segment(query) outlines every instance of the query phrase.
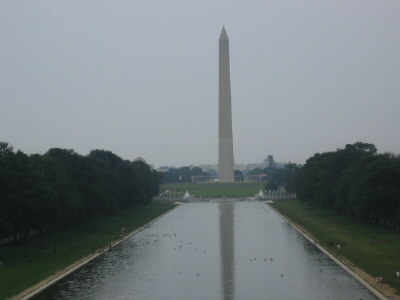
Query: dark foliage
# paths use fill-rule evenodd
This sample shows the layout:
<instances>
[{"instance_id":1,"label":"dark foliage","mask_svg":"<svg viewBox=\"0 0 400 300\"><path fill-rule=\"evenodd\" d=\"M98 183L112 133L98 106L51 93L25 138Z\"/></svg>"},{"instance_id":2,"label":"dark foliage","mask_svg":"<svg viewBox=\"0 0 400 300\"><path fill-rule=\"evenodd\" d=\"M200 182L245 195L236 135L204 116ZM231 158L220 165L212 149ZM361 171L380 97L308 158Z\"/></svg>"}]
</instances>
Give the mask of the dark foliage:
<instances>
[{"instance_id":1,"label":"dark foliage","mask_svg":"<svg viewBox=\"0 0 400 300\"><path fill-rule=\"evenodd\" d=\"M208 181L209 177L208 173L202 171L202 169L198 167L193 167L191 170L190 167L182 167L177 169L173 168L170 169L166 172L164 172L163 179L163 183L188 183L192 182L192 176L201 176L205 179L198 182L203 181Z\"/></svg>"},{"instance_id":2,"label":"dark foliage","mask_svg":"<svg viewBox=\"0 0 400 300\"><path fill-rule=\"evenodd\" d=\"M318 207L329 208L369 222L389 225L400 229L400 157L392 154L377 154L377 150L373 144L357 143L350 145L346 145L344 149L338 149L334 152L318 153L307 160L306 164L296 170L287 182L296 192L299 199L304 202L308 202Z\"/></svg>"},{"instance_id":3,"label":"dark foliage","mask_svg":"<svg viewBox=\"0 0 400 300\"><path fill-rule=\"evenodd\" d=\"M267 167L263 169L259 168L256 168L247 173L250 175L265 175L261 179L262 181L266 181L268 185L268 183L274 184L268 187L272 187L278 186L276 187L281 187L285 186L287 191L294 192L295 188L290 185L291 178L294 174L294 171L300 167L296 164L286 164L284 167L285 168ZM270 188L266 188L267 190Z\"/></svg>"},{"instance_id":4,"label":"dark foliage","mask_svg":"<svg viewBox=\"0 0 400 300\"><path fill-rule=\"evenodd\" d=\"M132 162L121 158L109 151L101 150L92 150L88 156L80 155L70 149L53 148L43 155L27 155L20 151L15 152L12 146L5 142L0 142L0 240L13 235L15 240L26 237L33 232L42 232L52 229L74 225L101 214L108 214L139 204L146 204L150 202L153 196L159 192L160 175L143 162Z\"/></svg>"}]
</instances>

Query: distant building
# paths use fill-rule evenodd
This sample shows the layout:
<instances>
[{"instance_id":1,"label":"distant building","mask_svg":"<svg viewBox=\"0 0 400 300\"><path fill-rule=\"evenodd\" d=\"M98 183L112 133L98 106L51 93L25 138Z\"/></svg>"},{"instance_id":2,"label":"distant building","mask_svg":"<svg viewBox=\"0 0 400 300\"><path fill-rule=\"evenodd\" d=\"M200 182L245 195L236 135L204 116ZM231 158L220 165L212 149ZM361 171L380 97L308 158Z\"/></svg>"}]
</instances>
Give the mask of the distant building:
<instances>
[{"instance_id":1,"label":"distant building","mask_svg":"<svg viewBox=\"0 0 400 300\"><path fill-rule=\"evenodd\" d=\"M172 168L174 167L163 166L161 167L160 167L156 170L159 172L167 172Z\"/></svg>"},{"instance_id":2,"label":"distant building","mask_svg":"<svg viewBox=\"0 0 400 300\"><path fill-rule=\"evenodd\" d=\"M288 163L282 162L275 162L273 155L268 155L266 159L264 159L262 163L246 164L234 164L234 170L240 170L245 176L249 172L257 168L262 169L269 167L278 168L278 169L283 168ZM208 173L212 177L217 176L218 172L218 164L202 164L200 165L190 165L189 168L197 167L201 168L202 172ZM167 172L171 169L177 167L170 167L164 166L157 169L157 171L162 172Z\"/></svg>"},{"instance_id":3,"label":"distant building","mask_svg":"<svg viewBox=\"0 0 400 300\"><path fill-rule=\"evenodd\" d=\"M276 167L276 165L272 155L268 155L266 159L263 162L264 165L266 165L266 167Z\"/></svg>"},{"instance_id":4,"label":"distant building","mask_svg":"<svg viewBox=\"0 0 400 300\"><path fill-rule=\"evenodd\" d=\"M144 158L140 157L138 157L133 160L135 162L140 161L146 164L147 164L147 163Z\"/></svg>"}]
</instances>

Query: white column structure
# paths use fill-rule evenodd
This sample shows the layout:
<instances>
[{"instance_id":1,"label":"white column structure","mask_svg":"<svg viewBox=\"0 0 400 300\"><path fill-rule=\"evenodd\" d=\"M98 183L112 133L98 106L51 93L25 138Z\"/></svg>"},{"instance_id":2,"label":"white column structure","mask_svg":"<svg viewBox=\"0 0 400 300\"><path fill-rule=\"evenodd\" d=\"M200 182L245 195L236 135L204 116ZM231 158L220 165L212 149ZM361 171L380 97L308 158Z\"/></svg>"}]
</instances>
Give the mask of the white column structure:
<instances>
[{"instance_id":1,"label":"white column structure","mask_svg":"<svg viewBox=\"0 0 400 300\"><path fill-rule=\"evenodd\" d=\"M219 182L234 182L234 163L233 148L232 125L231 93L230 78L229 44L229 40L224 27L223 28L219 40L219 158L218 156L219 164Z\"/></svg>"}]
</instances>

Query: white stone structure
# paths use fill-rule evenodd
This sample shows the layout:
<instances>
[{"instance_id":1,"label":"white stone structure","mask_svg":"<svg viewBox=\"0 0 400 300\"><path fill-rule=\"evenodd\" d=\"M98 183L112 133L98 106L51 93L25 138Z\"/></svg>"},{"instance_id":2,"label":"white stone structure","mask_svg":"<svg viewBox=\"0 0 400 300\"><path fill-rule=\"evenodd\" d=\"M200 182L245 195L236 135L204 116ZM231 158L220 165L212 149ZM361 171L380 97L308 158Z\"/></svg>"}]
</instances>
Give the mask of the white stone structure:
<instances>
[{"instance_id":1,"label":"white stone structure","mask_svg":"<svg viewBox=\"0 0 400 300\"><path fill-rule=\"evenodd\" d=\"M219 40L219 155L218 159L219 164L218 168L219 178L219 182L234 182L234 165L233 148L232 125L231 93L230 78L229 46L229 40L224 27L223 28Z\"/></svg>"},{"instance_id":2,"label":"white stone structure","mask_svg":"<svg viewBox=\"0 0 400 300\"><path fill-rule=\"evenodd\" d=\"M190 197L190 193L189 195L188 191L186 191L183 198L185 199L189 199Z\"/></svg>"}]
</instances>

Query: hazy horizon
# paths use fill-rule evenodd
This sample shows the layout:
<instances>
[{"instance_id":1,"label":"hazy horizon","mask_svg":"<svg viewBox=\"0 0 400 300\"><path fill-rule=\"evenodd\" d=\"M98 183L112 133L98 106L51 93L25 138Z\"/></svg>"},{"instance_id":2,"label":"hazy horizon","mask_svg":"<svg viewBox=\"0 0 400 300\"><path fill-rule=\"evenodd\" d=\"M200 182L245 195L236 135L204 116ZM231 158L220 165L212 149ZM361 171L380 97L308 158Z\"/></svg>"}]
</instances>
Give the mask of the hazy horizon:
<instances>
[{"instance_id":1,"label":"hazy horizon","mask_svg":"<svg viewBox=\"0 0 400 300\"><path fill-rule=\"evenodd\" d=\"M237 164L261 163L270 153L277 162L303 163L316 153L332 151L356 142L373 143L380 152L399 153L400 103L400 42L398 35L400 28L400 1L160 1L6 1L0 1L0 139L28 154L45 152L51 148L73 149L84 156L94 149L108 150L125 159L132 160L139 156L155 166L182 166L218 163L218 39L224 25L230 41L230 59L232 96L234 157Z\"/></svg>"}]
</instances>

